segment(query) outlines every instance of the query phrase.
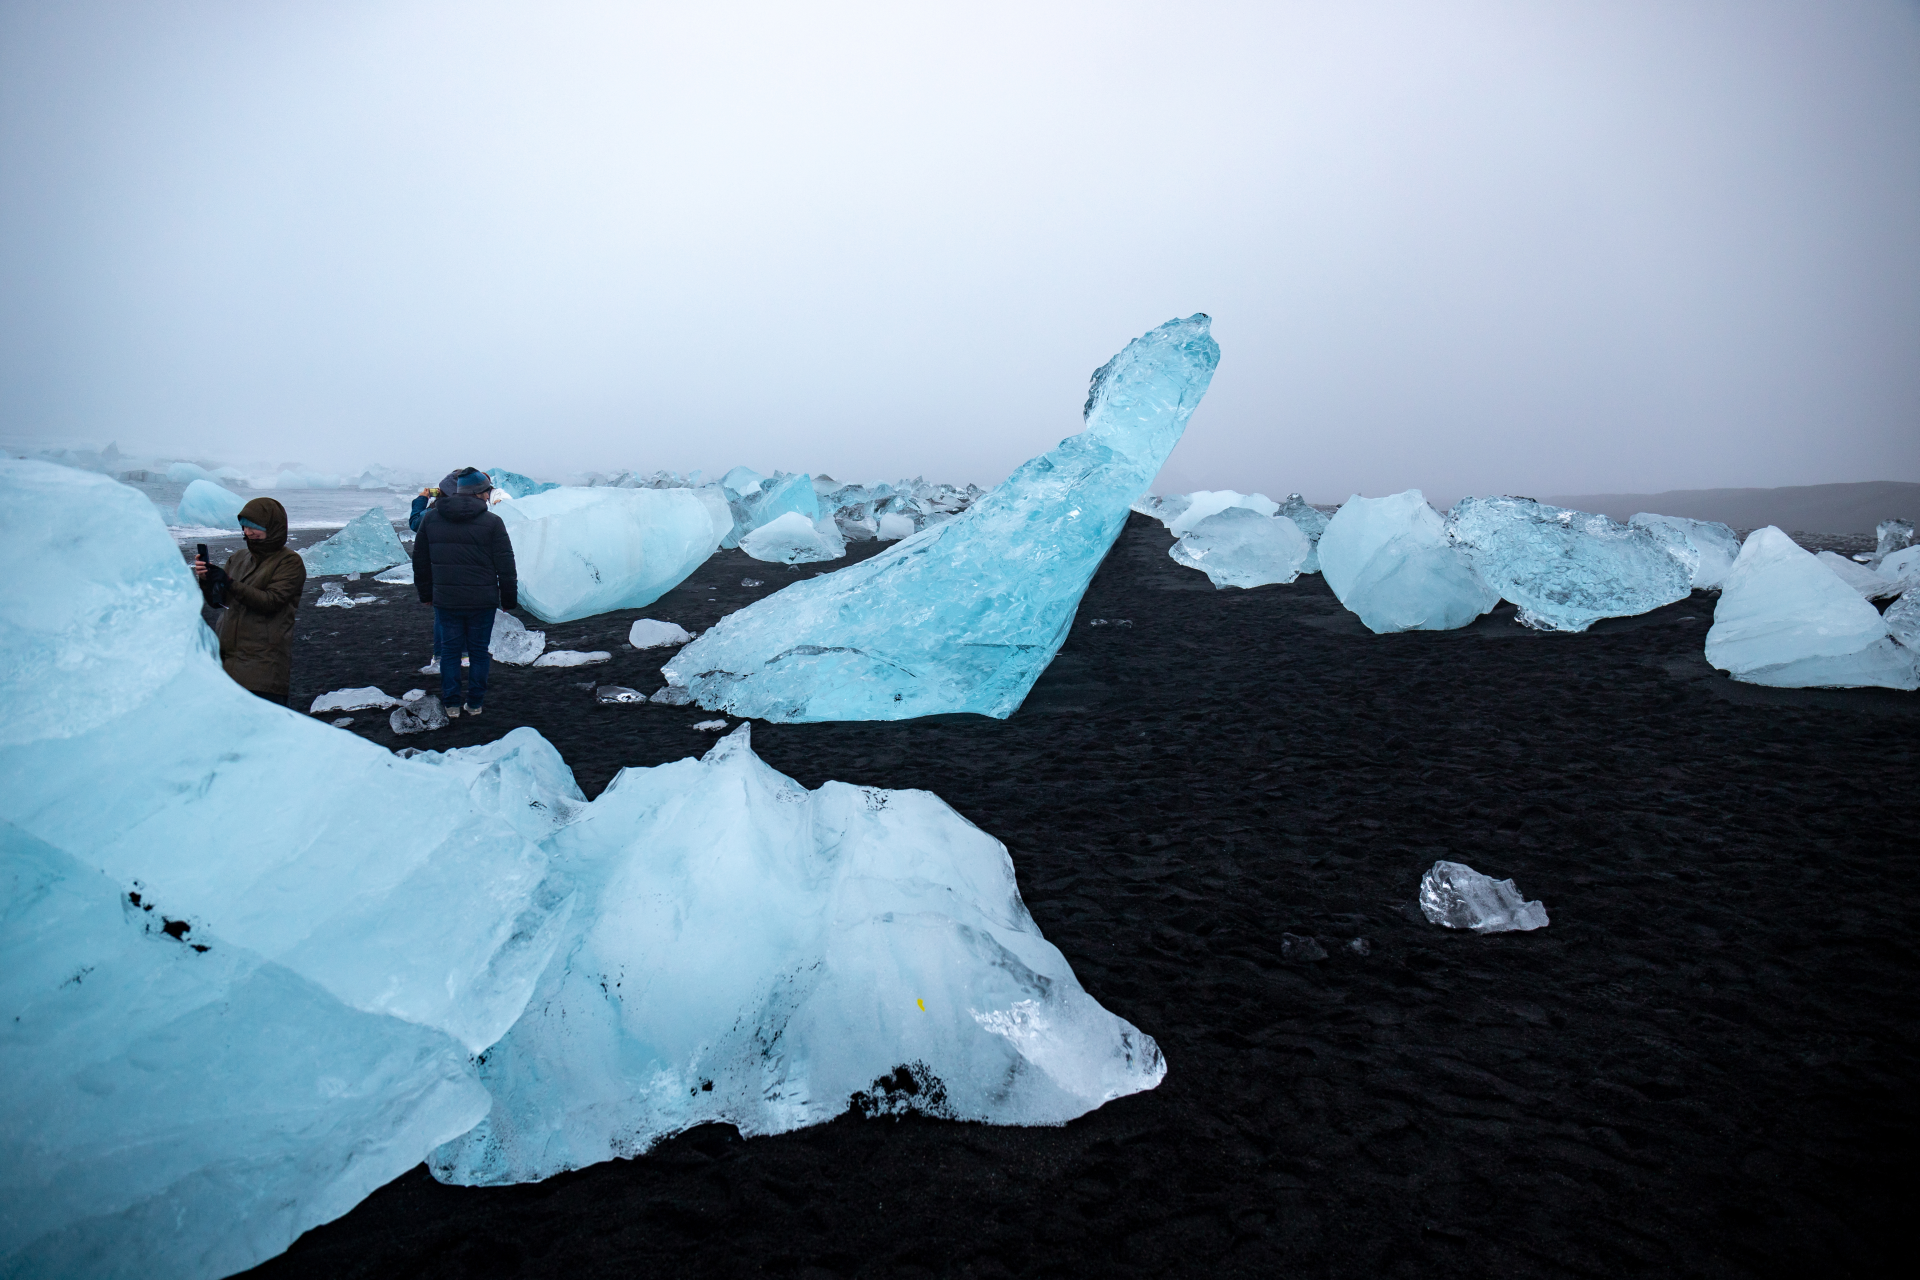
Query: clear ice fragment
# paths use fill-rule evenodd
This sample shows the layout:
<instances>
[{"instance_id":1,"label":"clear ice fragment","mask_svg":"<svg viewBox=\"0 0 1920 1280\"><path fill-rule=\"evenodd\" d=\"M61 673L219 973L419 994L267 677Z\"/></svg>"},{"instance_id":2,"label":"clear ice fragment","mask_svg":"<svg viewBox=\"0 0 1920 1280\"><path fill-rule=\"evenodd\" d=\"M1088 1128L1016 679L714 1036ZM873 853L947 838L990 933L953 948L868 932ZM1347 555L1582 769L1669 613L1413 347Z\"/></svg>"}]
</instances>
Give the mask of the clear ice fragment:
<instances>
[{"instance_id":1,"label":"clear ice fragment","mask_svg":"<svg viewBox=\"0 0 1920 1280\"><path fill-rule=\"evenodd\" d=\"M586 651L554 650L543 654L531 664L537 668L571 667L594 664L611 660L612 654L608 651Z\"/></svg>"},{"instance_id":2,"label":"clear ice fragment","mask_svg":"<svg viewBox=\"0 0 1920 1280\"><path fill-rule=\"evenodd\" d=\"M1732 529L1723 523L1638 512L1628 521L1629 525L1646 531L1662 544L1689 572L1691 589L1719 590L1739 553L1740 542Z\"/></svg>"},{"instance_id":3,"label":"clear ice fragment","mask_svg":"<svg viewBox=\"0 0 1920 1280\"><path fill-rule=\"evenodd\" d=\"M894 541L910 537L916 532L913 520L908 516L898 513L888 512L879 517L876 526L876 538L881 541Z\"/></svg>"},{"instance_id":4,"label":"clear ice fragment","mask_svg":"<svg viewBox=\"0 0 1920 1280\"><path fill-rule=\"evenodd\" d=\"M1671 555L1664 541L1645 529L1619 524L1608 517L1549 506L1523 498L1463 498L1446 518L1448 533L1490 588L1516 605L1521 623L1542 630L1581 632L1601 618L1636 615L1685 598L1691 590L1695 568Z\"/></svg>"},{"instance_id":5,"label":"clear ice fragment","mask_svg":"<svg viewBox=\"0 0 1920 1280\"><path fill-rule=\"evenodd\" d=\"M1203 520L1231 509L1246 509L1263 516L1272 516L1278 511L1278 504L1260 494L1243 494L1236 491L1198 491L1184 495L1185 501L1176 512L1170 512L1165 521L1167 529L1177 537L1183 536Z\"/></svg>"},{"instance_id":6,"label":"clear ice fragment","mask_svg":"<svg viewBox=\"0 0 1920 1280\"><path fill-rule=\"evenodd\" d=\"M1909 651L1920 653L1920 591L1909 590L1893 603L1882 616L1892 638Z\"/></svg>"},{"instance_id":7,"label":"clear ice fragment","mask_svg":"<svg viewBox=\"0 0 1920 1280\"><path fill-rule=\"evenodd\" d=\"M326 713L390 708L399 705L400 700L387 695L377 687L368 686L334 691L316 697L310 707L309 714L317 716Z\"/></svg>"},{"instance_id":8,"label":"clear ice fragment","mask_svg":"<svg viewBox=\"0 0 1920 1280\"><path fill-rule=\"evenodd\" d=\"M1085 408L1087 430L1019 468L1002 485L955 515L856 565L796 583L724 618L663 666L669 684L687 688L705 709L782 722L903 719L945 712L971 712L1004 718L1014 711L1064 640L1081 596L1137 499L1163 463L1209 383L1219 356L1204 315L1169 322L1134 342L1096 373Z\"/></svg>"},{"instance_id":9,"label":"clear ice fragment","mask_svg":"<svg viewBox=\"0 0 1920 1280\"><path fill-rule=\"evenodd\" d=\"M639 619L634 622L629 631L628 642L633 648L642 649L683 645L691 641L693 637L683 628L673 623L652 619Z\"/></svg>"},{"instance_id":10,"label":"clear ice fragment","mask_svg":"<svg viewBox=\"0 0 1920 1280\"><path fill-rule=\"evenodd\" d=\"M362 605L379 603L378 597L371 595L351 596L346 593L339 583L329 581L321 583L321 591L316 603L317 607L341 607L350 609Z\"/></svg>"},{"instance_id":11,"label":"clear ice fragment","mask_svg":"<svg viewBox=\"0 0 1920 1280\"><path fill-rule=\"evenodd\" d=\"M374 581L388 584L413 585L414 581L412 561L408 560L376 575Z\"/></svg>"},{"instance_id":12,"label":"clear ice fragment","mask_svg":"<svg viewBox=\"0 0 1920 1280\"><path fill-rule=\"evenodd\" d=\"M789 511L751 530L739 541L739 548L754 559L776 563L791 564L823 562L841 558L846 552L845 541L830 521L811 520L802 514Z\"/></svg>"},{"instance_id":13,"label":"clear ice fragment","mask_svg":"<svg viewBox=\"0 0 1920 1280\"><path fill-rule=\"evenodd\" d=\"M1782 530L1769 526L1750 533L1724 586L1705 644L1707 662L1744 682L1781 687L1844 687L1877 686L1911 690L1920 685L1914 652L1892 641L1887 622L1876 608L1813 555L1798 546Z\"/></svg>"},{"instance_id":14,"label":"clear ice fragment","mask_svg":"<svg viewBox=\"0 0 1920 1280\"><path fill-rule=\"evenodd\" d=\"M488 652L492 660L511 665L527 665L536 663L543 653L546 643L546 631L527 628L518 618L504 610L496 610L494 625L489 639ZM432 666L432 673L438 674L438 658ZM468 657L462 656L462 666L470 665Z\"/></svg>"},{"instance_id":15,"label":"clear ice fragment","mask_svg":"<svg viewBox=\"0 0 1920 1280\"><path fill-rule=\"evenodd\" d=\"M1547 926L1550 920L1542 902L1524 900L1511 879L1495 881L1462 863L1439 860L1422 877L1419 894L1419 908L1430 922L1454 929L1466 929L1482 933L1532 930Z\"/></svg>"},{"instance_id":16,"label":"clear ice fragment","mask_svg":"<svg viewBox=\"0 0 1920 1280\"><path fill-rule=\"evenodd\" d=\"M337 728L344 728L354 724L354 717L350 716L342 716L335 719L330 722L331 726Z\"/></svg>"},{"instance_id":17,"label":"clear ice fragment","mask_svg":"<svg viewBox=\"0 0 1920 1280\"><path fill-rule=\"evenodd\" d=\"M393 525L381 509L375 506L323 541L299 551L310 577L356 573L376 573L409 560L408 553L399 541Z\"/></svg>"},{"instance_id":18,"label":"clear ice fragment","mask_svg":"<svg viewBox=\"0 0 1920 1280\"><path fill-rule=\"evenodd\" d=\"M405 700L390 712L389 725L393 732L404 735L445 728L451 721L438 695L425 694L418 698Z\"/></svg>"},{"instance_id":19,"label":"clear ice fragment","mask_svg":"<svg viewBox=\"0 0 1920 1280\"><path fill-rule=\"evenodd\" d=\"M1416 630L1448 630L1465 626L1497 605L1499 598L1449 538L1443 518L1429 506L1420 490L1411 490L1374 500L1355 495L1329 520L1317 548L1324 580L1339 600L1377 634Z\"/></svg>"},{"instance_id":20,"label":"clear ice fragment","mask_svg":"<svg viewBox=\"0 0 1920 1280\"><path fill-rule=\"evenodd\" d=\"M694 723L692 727L695 731L704 732L716 732L725 730L729 722L723 719L713 719Z\"/></svg>"},{"instance_id":21,"label":"clear ice fragment","mask_svg":"<svg viewBox=\"0 0 1920 1280\"><path fill-rule=\"evenodd\" d=\"M595 691L596 701L602 705L644 703L648 701L647 695L628 687L613 685L603 685L597 687Z\"/></svg>"},{"instance_id":22,"label":"clear ice fragment","mask_svg":"<svg viewBox=\"0 0 1920 1280\"><path fill-rule=\"evenodd\" d=\"M1876 556L1884 558L1913 544L1916 526L1910 521L1896 518L1880 521L1876 528Z\"/></svg>"},{"instance_id":23,"label":"clear ice fragment","mask_svg":"<svg viewBox=\"0 0 1920 1280\"><path fill-rule=\"evenodd\" d=\"M691 693L686 689L669 684L656 691L648 700L653 703L664 705L690 705L693 701Z\"/></svg>"},{"instance_id":24,"label":"clear ice fragment","mask_svg":"<svg viewBox=\"0 0 1920 1280\"><path fill-rule=\"evenodd\" d=\"M1233 504L1189 526L1168 552L1176 562L1203 571L1216 588L1242 588L1294 582L1314 548L1291 518L1261 514L1257 509Z\"/></svg>"},{"instance_id":25,"label":"clear ice fragment","mask_svg":"<svg viewBox=\"0 0 1920 1280\"><path fill-rule=\"evenodd\" d=\"M1289 494L1279 505L1277 514L1291 519L1311 543L1311 551L1301 567L1301 573L1319 573L1320 569L1318 543L1325 530L1329 519L1328 515L1306 502L1299 492Z\"/></svg>"}]
</instances>

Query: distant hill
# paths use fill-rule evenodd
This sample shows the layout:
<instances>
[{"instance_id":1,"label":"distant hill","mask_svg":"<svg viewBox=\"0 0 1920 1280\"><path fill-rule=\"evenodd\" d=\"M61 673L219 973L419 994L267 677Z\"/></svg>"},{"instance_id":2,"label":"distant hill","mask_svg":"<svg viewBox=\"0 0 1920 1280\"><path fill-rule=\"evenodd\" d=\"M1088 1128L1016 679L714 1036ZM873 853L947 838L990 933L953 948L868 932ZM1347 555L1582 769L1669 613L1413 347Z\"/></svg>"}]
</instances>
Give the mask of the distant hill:
<instances>
[{"instance_id":1,"label":"distant hill","mask_svg":"<svg viewBox=\"0 0 1920 1280\"><path fill-rule=\"evenodd\" d=\"M1554 505L1603 514L1622 522L1639 511L1721 522L1741 530L1773 525L1789 531L1871 535L1879 521L1892 517L1920 521L1920 483L1881 481L1785 487L1678 490L1654 494L1595 494L1547 497L1541 501Z\"/></svg>"}]
</instances>

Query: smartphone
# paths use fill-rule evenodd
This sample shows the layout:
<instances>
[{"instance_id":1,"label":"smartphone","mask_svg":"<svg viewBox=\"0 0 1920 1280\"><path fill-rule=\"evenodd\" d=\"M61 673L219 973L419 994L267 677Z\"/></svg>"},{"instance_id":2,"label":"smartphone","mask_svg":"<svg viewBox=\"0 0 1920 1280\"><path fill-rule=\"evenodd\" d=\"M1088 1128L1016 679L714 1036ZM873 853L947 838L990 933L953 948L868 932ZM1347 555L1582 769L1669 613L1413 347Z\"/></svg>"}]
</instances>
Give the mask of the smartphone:
<instances>
[{"instance_id":1,"label":"smartphone","mask_svg":"<svg viewBox=\"0 0 1920 1280\"><path fill-rule=\"evenodd\" d=\"M196 544L197 559L203 562L210 564L208 549L207 544L201 543Z\"/></svg>"}]
</instances>

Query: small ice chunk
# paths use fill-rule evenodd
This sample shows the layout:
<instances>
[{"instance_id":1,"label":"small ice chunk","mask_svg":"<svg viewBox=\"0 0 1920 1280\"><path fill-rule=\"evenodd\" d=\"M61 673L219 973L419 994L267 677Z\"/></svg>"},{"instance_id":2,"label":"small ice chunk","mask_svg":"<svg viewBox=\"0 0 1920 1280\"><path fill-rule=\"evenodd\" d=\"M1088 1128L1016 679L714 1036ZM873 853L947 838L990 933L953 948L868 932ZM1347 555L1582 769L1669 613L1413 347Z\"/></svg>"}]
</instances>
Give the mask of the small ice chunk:
<instances>
[{"instance_id":1,"label":"small ice chunk","mask_svg":"<svg viewBox=\"0 0 1920 1280\"><path fill-rule=\"evenodd\" d=\"M1421 911L1429 921L1453 929L1467 929L1478 932L1528 931L1546 926L1550 922L1542 902L1524 900L1511 879L1496 881L1460 862L1437 861L1423 876L1418 897Z\"/></svg>"},{"instance_id":2,"label":"small ice chunk","mask_svg":"<svg viewBox=\"0 0 1920 1280\"><path fill-rule=\"evenodd\" d=\"M1914 544L1915 526L1911 521L1900 519L1888 519L1879 523L1876 528L1876 556L1883 558Z\"/></svg>"},{"instance_id":3,"label":"small ice chunk","mask_svg":"<svg viewBox=\"0 0 1920 1280\"><path fill-rule=\"evenodd\" d=\"M1750 533L1726 582L1704 645L1707 662L1743 682L1780 687L1886 687L1911 690L1920 685L1914 652L1892 642L1888 624L1878 610L1812 554L1799 547L1782 530L1769 526Z\"/></svg>"},{"instance_id":4,"label":"small ice chunk","mask_svg":"<svg viewBox=\"0 0 1920 1280\"><path fill-rule=\"evenodd\" d=\"M1317 547L1324 579L1339 600L1377 634L1417 630L1447 630L1462 627L1493 608L1500 598L1448 537L1446 524L1417 489L1373 500L1354 494L1329 521Z\"/></svg>"},{"instance_id":5,"label":"small ice chunk","mask_svg":"<svg viewBox=\"0 0 1920 1280\"><path fill-rule=\"evenodd\" d=\"M1902 594L1901 584L1831 551L1821 551L1815 558L1867 600L1886 598Z\"/></svg>"},{"instance_id":6,"label":"small ice chunk","mask_svg":"<svg viewBox=\"0 0 1920 1280\"><path fill-rule=\"evenodd\" d=\"M1902 591L1912 591L1920 587L1920 545L1893 552L1880 561L1877 570L1880 576L1897 583Z\"/></svg>"},{"instance_id":7,"label":"small ice chunk","mask_svg":"<svg viewBox=\"0 0 1920 1280\"><path fill-rule=\"evenodd\" d=\"M351 608L362 605L379 603L378 598L372 595L349 596L337 582L326 582L321 584L321 593L316 605L320 607L336 607Z\"/></svg>"},{"instance_id":8,"label":"small ice chunk","mask_svg":"<svg viewBox=\"0 0 1920 1280\"><path fill-rule=\"evenodd\" d=\"M546 633L541 630L528 629L520 620L504 610L497 610L488 650L493 660L512 665L536 664L546 646ZM463 658L463 665L468 665L467 659Z\"/></svg>"},{"instance_id":9,"label":"small ice chunk","mask_svg":"<svg viewBox=\"0 0 1920 1280\"><path fill-rule=\"evenodd\" d=\"M343 728L350 726L354 723L354 717L350 716L342 716L330 722L332 727Z\"/></svg>"},{"instance_id":10,"label":"small ice chunk","mask_svg":"<svg viewBox=\"0 0 1920 1280\"><path fill-rule=\"evenodd\" d=\"M1291 518L1261 514L1257 509L1235 504L1192 524L1168 552L1176 562L1203 571L1216 588L1244 588L1294 582L1314 548Z\"/></svg>"},{"instance_id":11,"label":"small ice chunk","mask_svg":"<svg viewBox=\"0 0 1920 1280\"><path fill-rule=\"evenodd\" d=\"M406 700L390 712L389 723L392 731L399 734L409 734L444 728L449 724L449 719L439 697L430 694Z\"/></svg>"},{"instance_id":12,"label":"small ice chunk","mask_svg":"<svg viewBox=\"0 0 1920 1280\"><path fill-rule=\"evenodd\" d=\"M643 649L683 645L692 641L692 635L679 625L663 621L643 618L635 621L629 631L628 642L634 648Z\"/></svg>"},{"instance_id":13,"label":"small ice chunk","mask_svg":"<svg viewBox=\"0 0 1920 1280\"><path fill-rule=\"evenodd\" d=\"M1306 502L1300 493L1294 492L1280 503L1277 514L1291 519L1312 544L1312 548L1300 571L1304 573L1320 573L1318 544L1329 520L1329 516Z\"/></svg>"},{"instance_id":14,"label":"small ice chunk","mask_svg":"<svg viewBox=\"0 0 1920 1280\"><path fill-rule=\"evenodd\" d=\"M692 701L692 694L687 688L668 684L654 693L648 701L663 705L689 705Z\"/></svg>"},{"instance_id":15,"label":"small ice chunk","mask_svg":"<svg viewBox=\"0 0 1920 1280\"><path fill-rule=\"evenodd\" d=\"M1363 936L1359 936L1349 941L1346 945L1346 949L1360 957L1366 957L1370 955L1373 949L1370 940Z\"/></svg>"},{"instance_id":16,"label":"small ice chunk","mask_svg":"<svg viewBox=\"0 0 1920 1280\"><path fill-rule=\"evenodd\" d=\"M436 675L440 673L440 664L437 656L419 670L420 674ZM467 663L463 657L463 666Z\"/></svg>"},{"instance_id":17,"label":"small ice chunk","mask_svg":"<svg viewBox=\"0 0 1920 1280\"><path fill-rule=\"evenodd\" d=\"M900 540L911 536L916 532L913 521L910 517L897 513L889 512L880 516L877 523L877 540L882 541Z\"/></svg>"},{"instance_id":18,"label":"small ice chunk","mask_svg":"<svg viewBox=\"0 0 1920 1280\"><path fill-rule=\"evenodd\" d=\"M817 522L798 512L789 511L747 533L740 541L739 548L754 559L785 564L813 563L838 559L846 554L845 541L829 521Z\"/></svg>"},{"instance_id":19,"label":"small ice chunk","mask_svg":"<svg viewBox=\"0 0 1920 1280\"><path fill-rule=\"evenodd\" d=\"M309 714L317 716L324 713L391 708L400 704L400 700L387 695L377 687L369 686L338 690L320 695L311 704Z\"/></svg>"},{"instance_id":20,"label":"small ice chunk","mask_svg":"<svg viewBox=\"0 0 1920 1280\"><path fill-rule=\"evenodd\" d=\"M413 563L409 560L375 575L374 580L381 583L403 585L414 585Z\"/></svg>"},{"instance_id":21,"label":"small ice chunk","mask_svg":"<svg viewBox=\"0 0 1920 1280\"><path fill-rule=\"evenodd\" d=\"M644 703L648 701L647 695L628 687L613 685L603 685L597 687L595 691L596 701L601 704L621 704Z\"/></svg>"},{"instance_id":22,"label":"small ice chunk","mask_svg":"<svg viewBox=\"0 0 1920 1280\"><path fill-rule=\"evenodd\" d=\"M310 576L381 571L408 561L409 557L399 540L392 523L381 508L374 506L324 541L298 551Z\"/></svg>"},{"instance_id":23,"label":"small ice chunk","mask_svg":"<svg viewBox=\"0 0 1920 1280\"><path fill-rule=\"evenodd\" d=\"M705 732L716 732L724 730L727 726L728 720L720 719L697 722L691 727L696 731Z\"/></svg>"},{"instance_id":24,"label":"small ice chunk","mask_svg":"<svg viewBox=\"0 0 1920 1280\"><path fill-rule=\"evenodd\" d=\"M1127 629L1131 629L1134 623L1129 619L1094 618L1089 620L1089 626L1097 627L1110 626Z\"/></svg>"},{"instance_id":25,"label":"small ice chunk","mask_svg":"<svg viewBox=\"0 0 1920 1280\"><path fill-rule=\"evenodd\" d=\"M741 582L741 587L752 588L756 588L765 584L762 580L751 578L743 578Z\"/></svg>"},{"instance_id":26,"label":"small ice chunk","mask_svg":"<svg viewBox=\"0 0 1920 1280\"><path fill-rule=\"evenodd\" d=\"M593 664L611 660L612 654L607 651L583 651L558 650L544 653L531 664L538 668L547 668L570 667Z\"/></svg>"},{"instance_id":27,"label":"small ice chunk","mask_svg":"<svg viewBox=\"0 0 1920 1280\"><path fill-rule=\"evenodd\" d=\"M426 690L418 688L408 690L408 691L402 695L402 702L412 702L426 696Z\"/></svg>"}]
</instances>

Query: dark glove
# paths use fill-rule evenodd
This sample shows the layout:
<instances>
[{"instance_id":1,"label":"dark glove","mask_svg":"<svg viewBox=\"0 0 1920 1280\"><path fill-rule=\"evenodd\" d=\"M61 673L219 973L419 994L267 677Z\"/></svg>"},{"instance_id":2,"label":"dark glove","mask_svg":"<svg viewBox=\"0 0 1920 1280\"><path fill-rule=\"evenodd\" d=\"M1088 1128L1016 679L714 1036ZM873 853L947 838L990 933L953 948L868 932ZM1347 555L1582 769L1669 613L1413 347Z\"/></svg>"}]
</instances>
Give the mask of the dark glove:
<instances>
[{"instance_id":1,"label":"dark glove","mask_svg":"<svg viewBox=\"0 0 1920 1280\"><path fill-rule=\"evenodd\" d=\"M204 600L211 607L217 608L224 607L227 588L230 579L223 568L207 563L204 575L200 580Z\"/></svg>"}]
</instances>

